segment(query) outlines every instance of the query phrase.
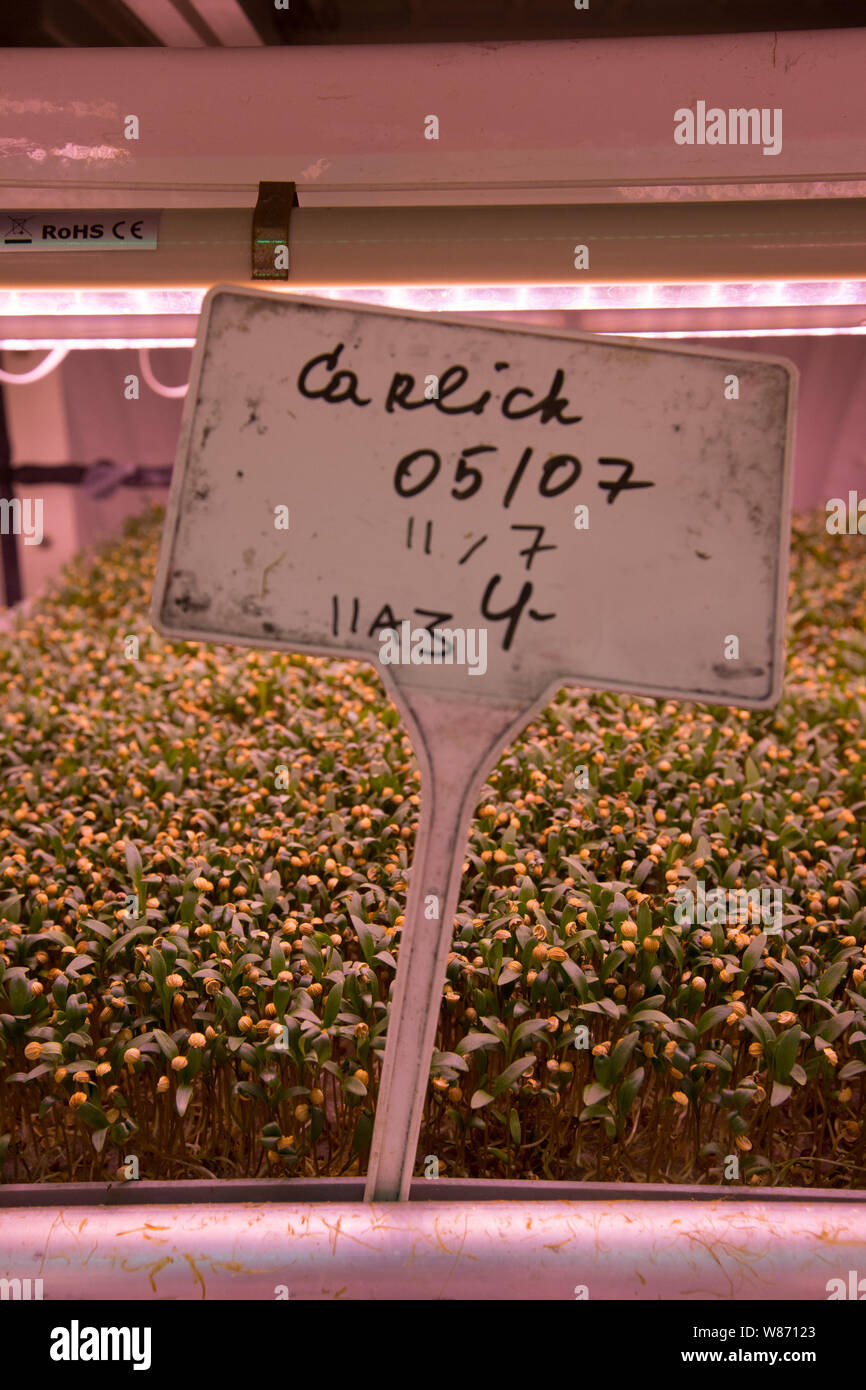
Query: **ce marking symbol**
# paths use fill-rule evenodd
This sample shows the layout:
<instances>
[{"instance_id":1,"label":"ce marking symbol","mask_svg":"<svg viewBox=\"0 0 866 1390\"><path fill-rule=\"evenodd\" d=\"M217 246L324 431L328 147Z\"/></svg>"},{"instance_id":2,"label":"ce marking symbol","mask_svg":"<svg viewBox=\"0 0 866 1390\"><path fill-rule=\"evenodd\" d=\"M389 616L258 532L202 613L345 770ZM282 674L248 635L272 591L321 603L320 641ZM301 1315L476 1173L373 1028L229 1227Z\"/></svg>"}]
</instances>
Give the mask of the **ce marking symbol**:
<instances>
[{"instance_id":1,"label":"ce marking symbol","mask_svg":"<svg viewBox=\"0 0 866 1390\"><path fill-rule=\"evenodd\" d=\"M143 234L141 230L142 222L141 219L129 225L131 235L136 239L143 239ZM125 220L120 220L113 225L112 230L113 236L117 239L123 240L127 238L123 234L119 232L118 228L126 224Z\"/></svg>"}]
</instances>

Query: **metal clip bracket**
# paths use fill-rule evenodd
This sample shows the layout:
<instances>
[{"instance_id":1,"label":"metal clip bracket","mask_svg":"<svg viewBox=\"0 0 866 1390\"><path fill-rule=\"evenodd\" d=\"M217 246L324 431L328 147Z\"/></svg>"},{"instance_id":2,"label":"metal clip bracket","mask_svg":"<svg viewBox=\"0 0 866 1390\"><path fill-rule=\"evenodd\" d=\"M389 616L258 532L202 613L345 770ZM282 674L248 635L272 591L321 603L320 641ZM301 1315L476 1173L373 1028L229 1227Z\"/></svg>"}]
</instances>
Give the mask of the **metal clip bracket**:
<instances>
[{"instance_id":1,"label":"metal clip bracket","mask_svg":"<svg viewBox=\"0 0 866 1390\"><path fill-rule=\"evenodd\" d=\"M295 184L291 182L260 181L257 201L253 214L251 240L251 279L289 280L289 234L291 210L299 205Z\"/></svg>"}]
</instances>

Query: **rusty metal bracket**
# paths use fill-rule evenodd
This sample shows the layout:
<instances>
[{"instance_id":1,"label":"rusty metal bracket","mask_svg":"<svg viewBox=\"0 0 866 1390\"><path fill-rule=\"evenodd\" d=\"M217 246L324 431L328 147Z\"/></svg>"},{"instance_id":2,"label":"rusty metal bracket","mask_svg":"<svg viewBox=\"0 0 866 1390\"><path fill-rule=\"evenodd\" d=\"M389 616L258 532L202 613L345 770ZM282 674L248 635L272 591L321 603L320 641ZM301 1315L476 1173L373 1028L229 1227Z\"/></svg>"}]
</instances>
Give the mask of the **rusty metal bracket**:
<instances>
[{"instance_id":1,"label":"rusty metal bracket","mask_svg":"<svg viewBox=\"0 0 866 1390\"><path fill-rule=\"evenodd\" d=\"M251 280L289 280L289 235L291 210L299 205L295 184L291 182L260 181L257 202L253 213L251 237Z\"/></svg>"}]
</instances>

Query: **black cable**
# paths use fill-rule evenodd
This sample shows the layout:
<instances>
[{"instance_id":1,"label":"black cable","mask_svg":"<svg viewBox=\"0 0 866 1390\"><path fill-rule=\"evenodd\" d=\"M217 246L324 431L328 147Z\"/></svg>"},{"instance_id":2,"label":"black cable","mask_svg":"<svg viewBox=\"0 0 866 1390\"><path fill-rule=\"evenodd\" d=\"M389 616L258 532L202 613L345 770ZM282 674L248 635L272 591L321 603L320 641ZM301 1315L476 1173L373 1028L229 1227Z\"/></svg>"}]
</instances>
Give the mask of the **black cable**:
<instances>
[{"instance_id":1,"label":"black cable","mask_svg":"<svg viewBox=\"0 0 866 1390\"><path fill-rule=\"evenodd\" d=\"M0 534L0 560L2 567L5 604L10 607L22 599L22 588L17 535L7 524ZM15 497L15 477L11 464L11 451L6 422L4 387L0 383L0 503L11 503ZM2 508L4 515L3 520L8 523L8 518L13 509L8 505Z\"/></svg>"},{"instance_id":2,"label":"black cable","mask_svg":"<svg viewBox=\"0 0 866 1390\"><path fill-rule=\"evenodd\" d=\"M45 465L26 463L17 465L12 470L12 476L18 484L42 483L46 485L57 484L75 485L84 482L97 465L66 464L60 465ZM137 466L133 471L119 478L116 485L139 487L169 487L172 473L172 465ZM107 461L99 460L100 464Z\"/></svg>"}]
</instances>

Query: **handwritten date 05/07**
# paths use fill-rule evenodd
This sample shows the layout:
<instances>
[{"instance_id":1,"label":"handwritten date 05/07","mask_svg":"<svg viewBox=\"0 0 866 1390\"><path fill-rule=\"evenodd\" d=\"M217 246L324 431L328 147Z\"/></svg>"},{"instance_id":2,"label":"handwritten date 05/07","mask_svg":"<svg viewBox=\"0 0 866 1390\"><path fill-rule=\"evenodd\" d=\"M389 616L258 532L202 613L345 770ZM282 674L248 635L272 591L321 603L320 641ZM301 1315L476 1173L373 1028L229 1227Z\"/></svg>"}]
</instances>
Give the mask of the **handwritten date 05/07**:
<instances>
[{"instance_id":1,"label":"handwritten date 05/07","mask_svg":"<svg viewBox=\"0 0 866 1390\"><path fill-rule=\"evenodd\" d=\"M415 498L434 483L442 469L442 456L433 448L421 447L405 455L398 463L394 476L394 489L403 498ZM581 476L582 465L579 459L569 453L557 453L548 457L541 467L536 489L542 498L556 498L573 486ZM484 481L482 470L468 460L483 454L498 453L497 446L481 444L463 449L457 462L450 494L456 501L468 500L479 492ZM604 457L597 460L600 467L619 467L619 476L599 480L597 486L607 493L607 502L612 504L623 491L653 487L654 483L648 480L633 480L634 464L630 460L616 457ZM503 509L509 507L532 461L534 449L525 447L515 467L502 498Z\"/></svg>"}]
</instances>

